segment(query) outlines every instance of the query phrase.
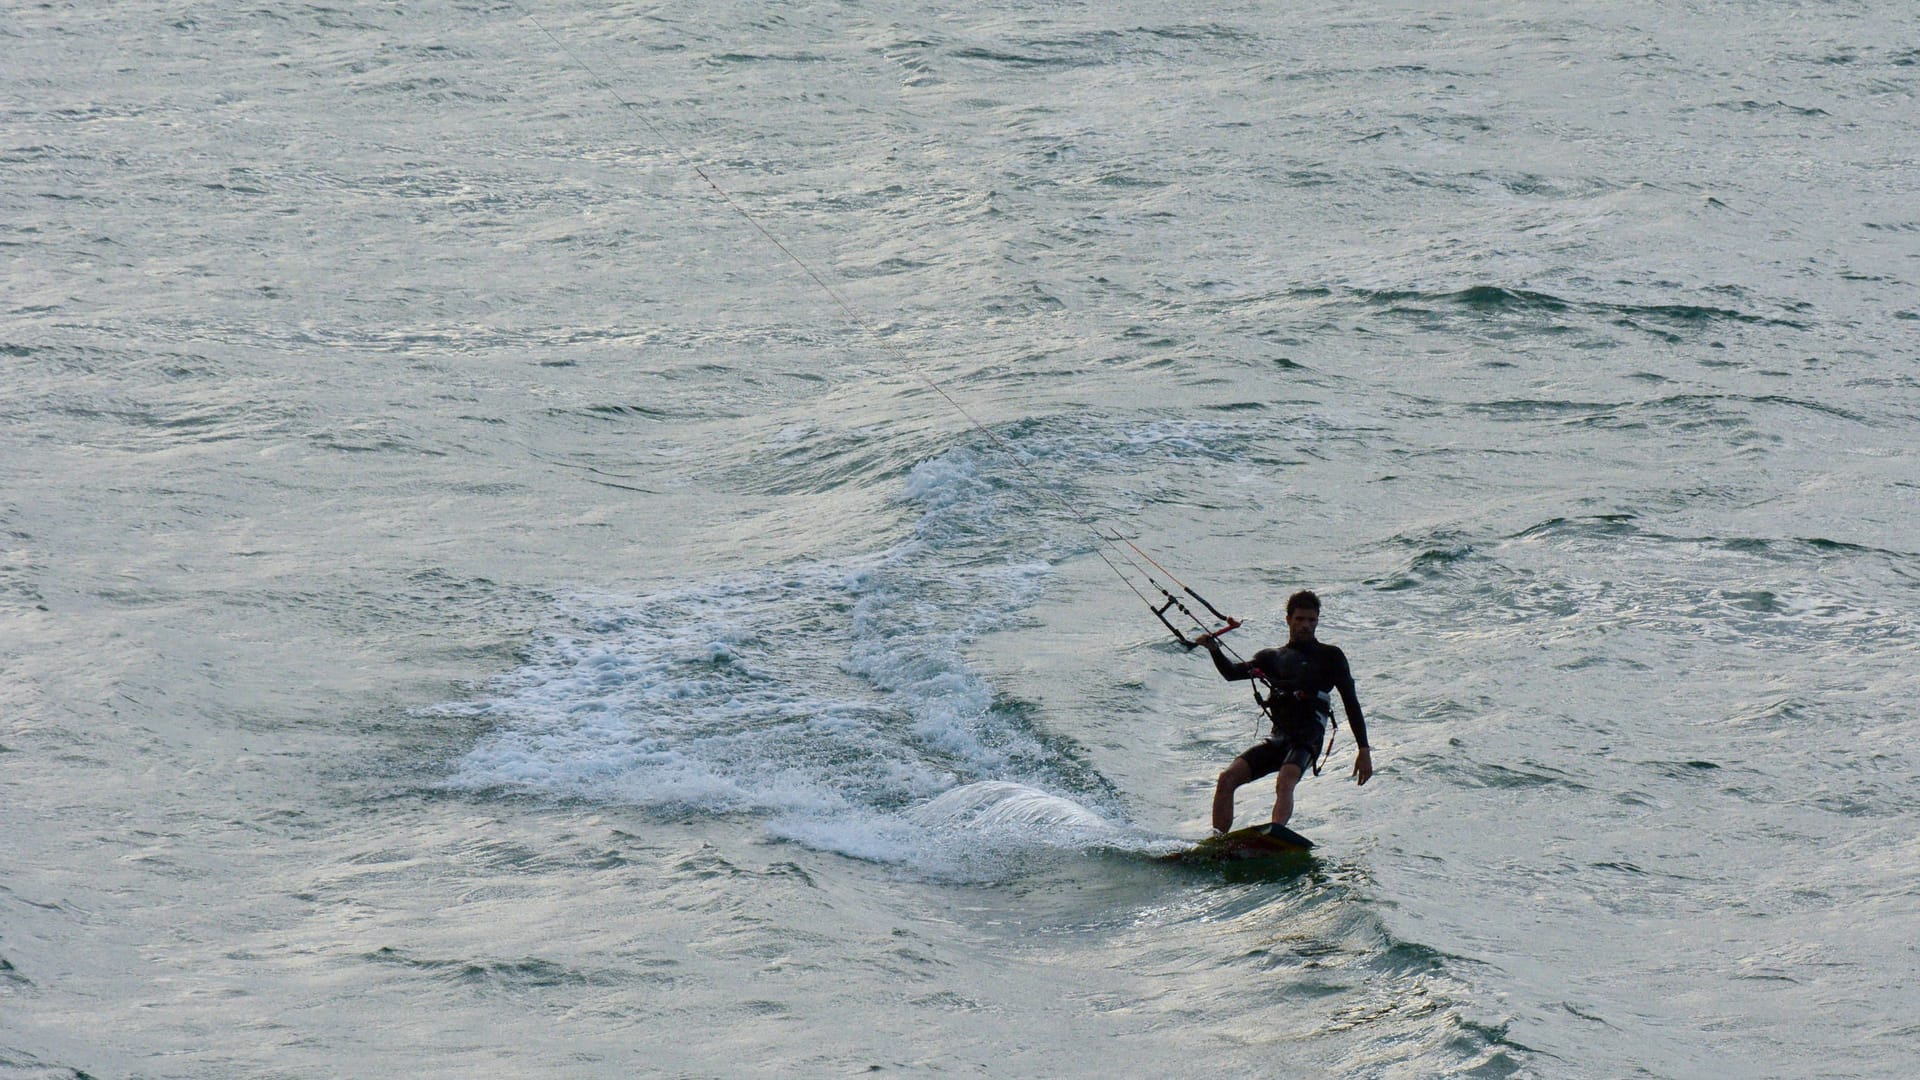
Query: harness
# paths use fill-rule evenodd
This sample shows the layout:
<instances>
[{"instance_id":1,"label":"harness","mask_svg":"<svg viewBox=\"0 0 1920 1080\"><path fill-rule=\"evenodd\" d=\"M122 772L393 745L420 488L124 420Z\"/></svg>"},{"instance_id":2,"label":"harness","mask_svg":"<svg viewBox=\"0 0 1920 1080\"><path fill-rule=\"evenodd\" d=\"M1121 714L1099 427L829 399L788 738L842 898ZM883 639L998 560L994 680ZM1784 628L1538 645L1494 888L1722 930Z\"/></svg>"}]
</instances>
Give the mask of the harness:
<instances>
[{"instance_id":1,"label":"harness","mask_svg":"<svg viewBox=\"0 0 1920 1080\"><path fill-rule=\"evenodd\" d=\"M1312 743L1314 755L1310 763L1312 775L1321 775L1321 762L1331 756L1338 728L1333 716L1331 700L1328 692L1322 691L1315 695L1313 711L1327 733L1324 746L1316 736ZM1290 744L1305 742L1295 737L1293 720L1284 717L1278 709L1280 692L1274 688L1263 698L1258 689L1258 683L1268 681L1257 670L1253 692L1255 700L1265 712L1273 726L1274 737Z\"/></svg>"}]
</instances>

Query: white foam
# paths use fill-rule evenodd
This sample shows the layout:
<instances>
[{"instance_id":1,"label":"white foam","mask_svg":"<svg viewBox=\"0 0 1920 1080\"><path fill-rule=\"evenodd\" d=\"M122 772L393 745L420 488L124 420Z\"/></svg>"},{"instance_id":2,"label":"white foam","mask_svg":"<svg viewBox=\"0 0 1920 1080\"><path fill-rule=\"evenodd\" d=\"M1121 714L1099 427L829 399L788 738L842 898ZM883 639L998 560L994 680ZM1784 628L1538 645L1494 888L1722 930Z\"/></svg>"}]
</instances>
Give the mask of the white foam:
<instances>
[{"instance_id":1,"label":"white foam","mask_svg":"<svg viewBox=\"0 0 1920 1080\"><path fill-rule=\"evenodd\" d=\"M908 865L922 872L965 880L992 880L1031 856L1046 853L1110 850L1155 853L1179 846L1177 841L1147 835L1127 824L1114 822L1075 800L1023 784L1005 781L981 781L959 786L897 814L784 815L768 823L769 833L813 847L875 862Z\"/></svg>"},{"instance_id":2,"label":"white foam","mask_svg":"<svg viewBox=\"0 0 1920 1080\"><path fill-rule=\"evenodd\" d=\"M967 646L1035 602L1053 574L1046 562L1006 558L1031 552L1032 510L1003 514L1006 489L986 469L1003 458L960 449L911 469L897 501L919 512L907 539L891 547L829 563L794 564L639 597L583 597L564 604L521 668L499 679L490 696L445 710L495 720L496 727L455 763L448 787L719 813L761 813L774 834L858 857L891 862L948 863L967 847L1009 850L1122 843L1126 831L1078 800L1057 750L1013 713L996 707L994 687L967 661ZM1162 431L1118 441L1077 430L1053 436L1062 468L1090 447L1159 446L1186 436Z\"/></svg>"},{"instance_id":3,"label":"white foam","mask_svg":"<svg viewBox=\"0 0 1920 1080\"><path fill-rule=\"evenodd\" d=\"M1038 838L1080 838L1101 834L1114 834L1119 830L1099 814L1069 799L1017 783L1002 781L982 781L955 788L908 811L908 818L929 828L983 830Z\"/></svg>"}]
</instances>

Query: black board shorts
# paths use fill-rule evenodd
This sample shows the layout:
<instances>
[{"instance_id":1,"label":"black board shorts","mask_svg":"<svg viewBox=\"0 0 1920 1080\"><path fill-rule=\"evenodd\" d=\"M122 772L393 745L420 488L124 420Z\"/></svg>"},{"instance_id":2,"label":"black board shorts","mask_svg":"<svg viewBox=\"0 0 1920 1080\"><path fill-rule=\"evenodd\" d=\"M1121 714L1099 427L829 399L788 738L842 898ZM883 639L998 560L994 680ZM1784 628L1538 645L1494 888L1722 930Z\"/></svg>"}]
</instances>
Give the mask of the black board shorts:
<instances>
[{"instance_id":1,"label":"black board shorts","mask_svg":"<svg viewBox=\"0 0 1920 1080\"><path fill-rule=\"evenodd\" d=\"M1320 750L1320 729L1316 728L1310 733L1304 731L1293 737L1275 736L1244 751L1237 759L1246 761L1251 771L1251 779L1258 779L1277 772L1288 763L1297 765L1303 775L1309 774Z\"/></svg>"}]
</instances>

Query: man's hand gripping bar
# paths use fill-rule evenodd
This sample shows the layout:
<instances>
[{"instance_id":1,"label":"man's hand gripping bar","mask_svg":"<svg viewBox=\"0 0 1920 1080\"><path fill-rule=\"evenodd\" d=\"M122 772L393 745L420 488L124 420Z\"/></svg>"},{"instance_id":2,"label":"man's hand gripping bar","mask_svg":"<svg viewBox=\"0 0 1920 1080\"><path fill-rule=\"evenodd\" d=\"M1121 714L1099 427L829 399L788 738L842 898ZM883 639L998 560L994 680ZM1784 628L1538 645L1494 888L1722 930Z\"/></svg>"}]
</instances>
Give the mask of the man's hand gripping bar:
<instances>
[{"instance_id":1,"label":"man's hand gripping bar","mask_svg":"<svg viewBox=\"0 0 1920 1080\"><path fill-rule=\"evenodd\" d=\"M1214 616L1222 621L1223 625L1190 638L1179 629L1166 615L1169 610L1176 608L1197 625L1206 625L1171 592L1162 587L1161 591L1167 603L1154 608L1155 613L1178 641L1190 651L1239 627L1240 621L1219 611L1202 597L1183 585L1183 590L1201 604Z\"/></svg>"}]
</instances>

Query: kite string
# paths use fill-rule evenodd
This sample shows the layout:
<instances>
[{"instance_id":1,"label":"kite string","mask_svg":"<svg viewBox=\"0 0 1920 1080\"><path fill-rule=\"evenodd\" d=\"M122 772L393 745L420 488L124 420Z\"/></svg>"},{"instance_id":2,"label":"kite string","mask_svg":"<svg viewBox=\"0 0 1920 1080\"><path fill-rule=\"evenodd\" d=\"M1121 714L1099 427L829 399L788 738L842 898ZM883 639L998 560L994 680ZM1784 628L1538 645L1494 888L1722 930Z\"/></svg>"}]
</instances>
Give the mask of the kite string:
<instances>
[{"instance_id":1,"label":"kite string","mask_svg":"<svg viewBox=\"0 0 1920 1080\"><path fill-rule=\"evenodd\" d=\"M1100 546L1094 549L1100 560L1151 609L1155 604L1109 556L1111 551L1160 592L1205 633L1211 628L1185 607L1143 567L1118 546L1119 535L1107 536L1079 507L1044 482L1020 452L968 410L942 386L913 363L909 357L823 275L770 230L657 125L644 108L630 100L581 55L516 0L509 0L509 4L597 85L624 108L637 116L653 137L768 242L811 279L867 337L896 358L903 369L937 395L1008 456L1032 482L1032 487L1049 497L1093 536ZM1212 612L1212 607L1130 540L1122 542ZM1223 645L1236 661L1239 655Z\"/></svg>"}]
</instances>

